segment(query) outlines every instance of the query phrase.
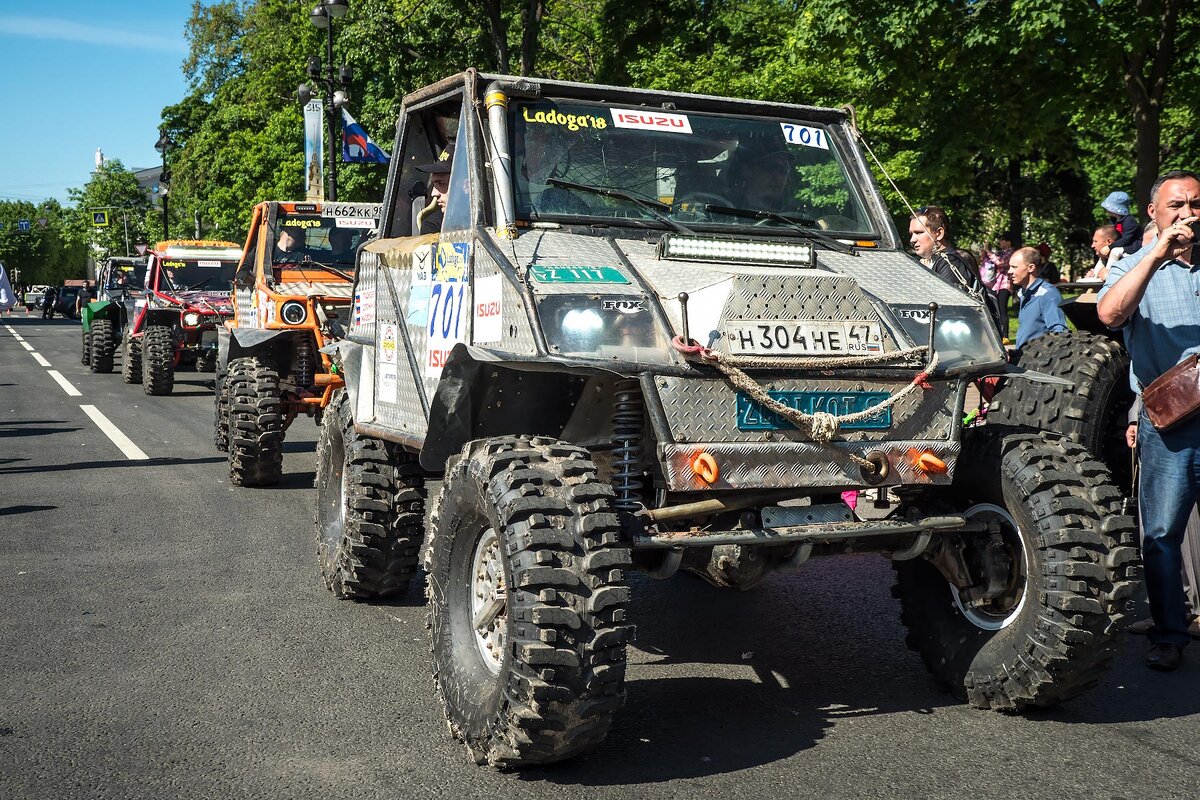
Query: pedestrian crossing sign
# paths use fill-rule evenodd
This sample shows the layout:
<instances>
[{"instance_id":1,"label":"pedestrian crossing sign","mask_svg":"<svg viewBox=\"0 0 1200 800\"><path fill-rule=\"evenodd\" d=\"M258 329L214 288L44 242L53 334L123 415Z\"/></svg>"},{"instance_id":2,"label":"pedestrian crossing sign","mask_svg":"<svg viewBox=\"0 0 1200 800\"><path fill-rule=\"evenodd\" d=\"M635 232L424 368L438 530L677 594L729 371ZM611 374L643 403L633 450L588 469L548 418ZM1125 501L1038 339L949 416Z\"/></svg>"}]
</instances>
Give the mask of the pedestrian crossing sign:
<instances>
[{"instance_id":1,"label":"pedestrian crossing sign","mask_svg":"<svg viewBox=\"0 0 1200 800\"><path fill-rule=\"evenodd\" d=\"M108 211L92 211L93 219L93 225L96 227L105 227L109 226Z\"/></svg>"}]
</instances>

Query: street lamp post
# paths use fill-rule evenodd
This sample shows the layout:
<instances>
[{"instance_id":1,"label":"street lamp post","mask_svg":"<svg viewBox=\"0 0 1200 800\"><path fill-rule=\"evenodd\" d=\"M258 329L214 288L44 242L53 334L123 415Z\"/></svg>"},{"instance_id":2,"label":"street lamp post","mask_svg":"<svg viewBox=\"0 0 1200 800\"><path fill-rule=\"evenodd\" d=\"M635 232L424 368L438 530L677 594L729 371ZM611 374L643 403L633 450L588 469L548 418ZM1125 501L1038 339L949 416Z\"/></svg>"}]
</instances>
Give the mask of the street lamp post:
<instances>
[{"instance_id":1,"label":"street lamp post","mask_svg":"<svg viewBox=\"0 0 1200 800\"><path fill-rule=\"evenodd\" d=\"M324 106L329 132L329 200L337 201L337 158L336 131L337 117L349 99L348 85L352 79L352 70L348 65L334 66L332 20L344 16L349 8L349 0L322 0L310 11L310 20L314 26L326 32L326 60L323 66L319 57L309 57L306 71L314 87L304 83L299 85L297 95L302 107L307 105L316 89L324 88Z\"/></svg>"},{"instance_id":2,"label":"street lamp post","mask_svg":"<svg viewBox=\"0 0 1200 800\"><path fill-rule=\"evenodd\" d=\"M175 144L164 127L160 131L160 136L154 147L159 152L162 158L162 169L160 175L159 182L163 211L163 232L164 240L169 238L169 223L168 186L170 179L170 175L167 165L167 152L174 148Z\"/></svg>"}]
</instances>

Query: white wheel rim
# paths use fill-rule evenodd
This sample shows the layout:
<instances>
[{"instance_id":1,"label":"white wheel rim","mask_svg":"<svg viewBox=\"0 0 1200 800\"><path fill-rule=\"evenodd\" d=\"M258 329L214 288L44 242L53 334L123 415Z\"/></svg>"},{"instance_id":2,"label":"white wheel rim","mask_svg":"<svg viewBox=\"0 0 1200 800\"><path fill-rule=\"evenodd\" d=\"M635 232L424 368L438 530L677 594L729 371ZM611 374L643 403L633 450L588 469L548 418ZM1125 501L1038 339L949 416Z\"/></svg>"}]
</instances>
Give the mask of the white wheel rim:
<instances>
[{"instance_id":1,"label":"white wheel rim","mask_svg":"<svg viewBox=\"0 0 1200 800\"><path fill-rule=\"evenodd\" d=\"M471 626L477 646L484 663L493 674L499 674L503 659L507 633L507 615L506 590L499 538L493 528L487 528L481 537L472 556L470 596Z\"/></svg>"},{"instance_id":2,"label":"white wheel rim","mask_svg":"<svg viewBox=\"0 0 1200 800\"><path fill-rule=\"evenodd\" d=\"M963 514L967 518L992 516L1001 518L1002 523L1008 526L1015 535L1021 551L1021 563L1020 576L1023 581L1021 596L1016 605L1004 615L991 614L965 603L957 587L948 585L955 605L967 620L980 629L992 631L1000 630L1011 624L1020 614L1028 598L1029 586L1030 555L1025 545L1021 529L1009 512L1001 506L986 503L973 506Z\"/></svg>"}]
</instances>

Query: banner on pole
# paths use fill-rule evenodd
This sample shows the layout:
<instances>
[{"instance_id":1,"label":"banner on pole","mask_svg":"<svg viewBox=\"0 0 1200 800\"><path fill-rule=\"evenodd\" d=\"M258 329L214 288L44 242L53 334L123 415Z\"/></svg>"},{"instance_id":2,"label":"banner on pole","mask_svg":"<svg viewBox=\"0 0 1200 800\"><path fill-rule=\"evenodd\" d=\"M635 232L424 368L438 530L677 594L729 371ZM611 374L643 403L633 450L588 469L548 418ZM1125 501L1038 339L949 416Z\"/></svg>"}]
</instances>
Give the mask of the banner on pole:
<instances>
[{"instance_id":1,"label":"banner on pole","mask_svg":"<svg viewBox=\"0 0 1200 800\"><path fill-rule=\"evenodd\" d=\"M324 138L324 111L323 100L314 99L304 106L304 128L305 132L304 151L306 199L319 201L324 199L324 159L325 155Z\"/></svg>"}]
</instances>

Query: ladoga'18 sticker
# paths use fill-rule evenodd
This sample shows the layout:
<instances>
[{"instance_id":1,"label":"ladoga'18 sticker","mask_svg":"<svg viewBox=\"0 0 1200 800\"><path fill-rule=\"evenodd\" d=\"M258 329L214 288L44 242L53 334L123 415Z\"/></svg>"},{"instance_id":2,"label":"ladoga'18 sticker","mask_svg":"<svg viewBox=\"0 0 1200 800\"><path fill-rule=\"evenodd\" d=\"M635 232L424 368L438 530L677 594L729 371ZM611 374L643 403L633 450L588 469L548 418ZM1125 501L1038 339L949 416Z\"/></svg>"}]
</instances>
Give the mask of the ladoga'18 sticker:
<instances>
[{"instance_id":1,"label":"ladoga'18 sticker","mask_svg":"<svg viewBox=\"0 0 1200 800\"><path fill-rule=\"evenodd\" d=\"M631 129L641 129L692 134L692 130L689 118L685 115L654 111L640 110L610 109L615 127Z\"/></svg>"},{"instance_id":2,"label":"ladoga'18 sticker","mask_svg":"<svg viewBox=\"0 0 1200 800\"><path fill-rule=\"evenodd\" d=\"M781 122L781 127L786 141L793 145L799 145L828 150L829 146L826 132L820 128Z\"/></svg>"}]
</instances>

